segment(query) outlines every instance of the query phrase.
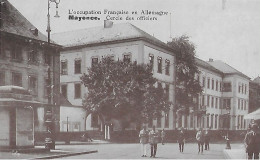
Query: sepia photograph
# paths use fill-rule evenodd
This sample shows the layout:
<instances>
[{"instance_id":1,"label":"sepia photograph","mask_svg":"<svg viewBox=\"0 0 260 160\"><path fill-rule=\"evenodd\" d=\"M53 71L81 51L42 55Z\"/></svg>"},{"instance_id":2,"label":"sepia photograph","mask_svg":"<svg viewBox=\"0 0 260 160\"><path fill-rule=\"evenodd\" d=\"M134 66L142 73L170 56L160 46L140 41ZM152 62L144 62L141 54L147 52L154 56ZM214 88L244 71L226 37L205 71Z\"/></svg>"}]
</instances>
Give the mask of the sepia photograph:
<instances>
[{"instance_id":1,"label":"sepia photograph","mask_svg":"<svg viewBox=\"0 0 260 160\"><path fill-rule=\"evenodd\" d=\"M259 159L260 143L260 0L0 0L0 159L169 159Z\"/></svg>"}]
</instances>

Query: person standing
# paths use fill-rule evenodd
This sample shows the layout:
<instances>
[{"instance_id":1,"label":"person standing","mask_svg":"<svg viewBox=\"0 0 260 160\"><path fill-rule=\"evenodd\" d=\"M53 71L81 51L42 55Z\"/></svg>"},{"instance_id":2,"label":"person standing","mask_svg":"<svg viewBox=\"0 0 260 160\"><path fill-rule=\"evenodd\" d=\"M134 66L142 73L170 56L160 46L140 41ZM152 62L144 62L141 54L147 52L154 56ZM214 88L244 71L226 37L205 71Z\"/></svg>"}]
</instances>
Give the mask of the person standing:
<instances>
[{"instance_id":1,"label":"person standing","mask_svg":"<svg viewBox=\"0 0 260 160\"><path fill-rule=\"evenodd\" d=\"M201 153L202 155L203 151L204 139L203 131L201 127L197 132L196 137L196 138L198 145L198 154Z\"/></svg>"},{"instance_id":2,"label":"person standing","mask_svg":"<svg viewBox=\"0 0 260 160\"><path fill-rule=\"evenodd\" d=\"M164 130L164 128L161 132L161 142L163 146L164 144L164 142L166 134Z\"/></svg>"},{"instance_id":3,"label":"person standing","mask_svg":"<svg viewBox=\"0 0 260 160\"><path fill-rule=\"evenodd\" d=\"M185 137L184 129L182 127L181 129L178 136L179 150L181 152L183 152L184 149Z\"/></svg>"},{"instance_id":4,"label":"person standing","mask_svg":"<svg viewBox=\"0 0 260 160\"><path fill-rule=\"evenodd\" d=\"M244 143L245 141L246 150L248 155L248 159L252 159L254 156L254 159L259 159L260 142L260 135L258 126L255 124L254 123L251 127L251 131L248 132L245 136Z\"/></svg>"},{"instance_id":5,"label":"person standing","mask_svg":"<svg viewBox=\"0 0 260 160\"><path fill-rule=\"evenodd\" d=\"M158 132L155 131L155 126L153 126L153 128L149 133L149 140L151 148L151 156L149 157L153 157L155 158L157 150L157 144L159 140L159 137Z\"/></svg>"},{"instance_id":6,"label":"person standing","mask_svg":"<svg viewBox=\"0 0 260 160\"><path fill-rule=\"evenodd\" d=\"M205 143L205 150L209 150L209 145L210 137L209 132L210 131L206 130L204 135Z\"/></svg>"},{"instance_id":7,"label":"person standing","mask_svg":"<svg viewBox=\"0 0 260 160\"><path fill-rule=\"evenodd\" d=\"M143 128L139 133L140 142L141 146L141 151L142 157L147 157L146 153L147 149L148 139L148 130L147 132L145 125Z\"/></svg>"}]
</instances>

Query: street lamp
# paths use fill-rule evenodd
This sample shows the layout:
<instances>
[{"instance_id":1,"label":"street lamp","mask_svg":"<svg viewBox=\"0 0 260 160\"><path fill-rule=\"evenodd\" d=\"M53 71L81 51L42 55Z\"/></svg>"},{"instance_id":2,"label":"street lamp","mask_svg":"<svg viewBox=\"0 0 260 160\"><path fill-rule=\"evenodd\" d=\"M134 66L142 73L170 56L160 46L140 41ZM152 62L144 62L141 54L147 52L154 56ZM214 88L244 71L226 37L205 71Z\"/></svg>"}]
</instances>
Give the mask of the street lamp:
<instances>
[{"instance_id":1,"label":"street lamp","mask_svg":"<svg viewBox=\"0 0 260 160\"><path fill-rule=\"evenodd\" d=\"M45 139L45 148L49 150L50 149L55 149L55 142L52 135L54 134L54 127L56 126L53 126L53 119L52 106L51 108L52 102L52 96L55 94L51 94L51 85L52 87L51 83L50 64L48 67L48 105L46 113L46 117L47 117L45 122L46 122L47 131L48 133ZM46 30L48 34L48 46L50 49L50 31L51 33L50 24L50 12L49 14L50 7L50 3L53 2L56 4L56 14L54 17L58 18L59 17L58 12L58 5L60 2L60 0L46 0L48 1L48 5L47 22L47 30ZM53 75L54 73L54 62L55 64L54 58L54 54L53 57ZM54 74L53 77L54 79Z\"/></svg>"}]
</instances>

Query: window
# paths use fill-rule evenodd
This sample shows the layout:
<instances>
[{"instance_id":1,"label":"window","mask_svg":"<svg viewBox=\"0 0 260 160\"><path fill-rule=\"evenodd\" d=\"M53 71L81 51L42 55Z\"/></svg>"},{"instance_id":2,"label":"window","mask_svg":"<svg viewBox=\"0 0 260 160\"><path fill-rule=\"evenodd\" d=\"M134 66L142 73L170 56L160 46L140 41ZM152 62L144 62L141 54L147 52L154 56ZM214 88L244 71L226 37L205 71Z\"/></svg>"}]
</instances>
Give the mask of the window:
<instances>
[{"instance_id":1,"label":"window","mask_svg":"<svg viewBox=\"0 0 260 160\"><path fill-rule=\"evenodd\" d=\"M81 84L75 84L74 88L75 87L74 93L75 91L74 95L75 99L80 98L81 98Z\"/></svg>"},{"instance_id":2,"label":"window","mask_svg":"<svg viewBox=\"0 0 260 160\"><path fill-rule=\"evenodd\" d=\"M153 70L154 60L154 56L151 54L149 54L149 62Z\"/></svg>"},{"instance_id":3,"label":"window","mask_svg":"<svg viewBox=\"0 0 260 160\"><path fill-rule=\"evenodd\" d=\"M231 99L223 99L223 109L230 109L231 105Z\"/></svg>"},{"instance_id":4,"label":"window","mask_svg":"<svg viewBox=\"0 0 260 160\"><path fill-rule=\"evenodd\" d=\"M74 64L75 70L75 74L80 74L81 72L81 60L75 60Z\"/></svg>"},{"instance_id":5,"label":"window","mask_svg":"<svg viewBox=\"0 0 260 160\"><path fill-rule=\"evenodd\" d=\"M211 128L215 127L213 125L214 120L214 116L215 115L211 114L211 123L210 128Z\"/></svg>"},{"instance_id":6,"label":"window","mask_svg":"<svg viewBox=\"0 0 260 160\"><path fill-rule=\"evenodd\" d=\"M211 107L214 108L214 97L212 95L211 102Z\"/></svg>"},{"instance_id":7,"label":"window","mask_svg":"<svg viewBox=\"0 0 260 160\"><path fill-rule=\"evenodd\" d=\"M61 87L61 93L67 100L67 84L62 84Z\"/></svg>"},{"instance_id":8,"label":"window","mask_svg":"<svg viewBox=\"0 0 260 160\"><path fill-rule=\"evenodd\" d=\"M161 73L162 73L162 58L160 57L157 58L158 66L158 71L156 72Z\"/></svg>"},{"instance_id":9,"label":"window","mask_svg":"<svg viewBox=\"0 0 260 160\"><path fill-rule=\"evenodd\" d=\"M241 124L241 129L244 128L243 123L243 115L241 115L241 119L240 126Z\"/></svg>"},{"instance_id":10,"label":"window","mask_svg":"<svg viewBox=\"0 0 260 160\"><path fill-rule=\"evenodd\" d=\"M218 108L218 98L216 96L215 104L215 108Z\"/></svg>"},{"instance_id":11,"label":"window","mask_svg":"<svg viewBox=\"0 0 260 160\"><path fill-rule=\"evenodd\" d=\"M123 62L130 63L131 61L131 55L129 54L125 54L127 55L123 55Z\"/></svg>"},{"instance_id":12,"label":"window","mask_svg":"<svg viewBox=\"0 0 260 160\"><path fill-rule=\"evenodd\" d=\"M160 128L161 128L161 118L157 118L157 127Z\"/></svg>"},{"instance_id":13,"label":"window","mask_svg":"<svg viewBox=\"0 0 260 160\"><path fill-rule=\"evenodd\" d=\"M165 114L165 127L164 125L165 128L169 128L169 113L167 111Z\"/></svg>"},{"instance_id":14,"label":"window","mask_svg":"<svg viewBox=\"0 0 260 160\"><path fill-rule=\"evenodd\" d=\"M22 88L22 74L18 73L12 73L12 85L17 86L21 86Z\"/></svg>"},{"instance_id":15,"label":"window","mask_svg":"<svg viewBox=\"0 0 260 160\"><path fill-rule=\"evenodd\" d=\"M206 96L202 95L202 102L201 103L203 107L205 104L205 97Z\"/></svg>"},{"instance_id":16,"label":"window","mask_svg":"<svg viewBox=\"0 0 260 160\"><path fill-rule=\"evenodd\" d=\"M47 53L45 53L44 56L44 60L45 64L49 65L50 67L51 63L51 55Z\"/></svg>"},{"instance_id":17,"label":"window","mask_svg":"<svg viewBox=\"0 0 260 160\"><path fill-rule=\"evenodd\" d=\"M24 60L22 58L22 50L20 45L16 44L15 44L13 48L12 46L11 55L12 60L20 61Z\"/></svg>"},{"instance_id":18,"label":"window","mask_svg":"<svg viewBox=\"0 0 260 160\"><path fill-rule=\"evenodd\" d=\"M205 87L205 84L206 80L205 79L207 78L203 77L202 82L202 87Z\"/></svg>"},{"instance_id":19,"label":"window","mask_svg":"<svg viewBox=\"0 0 260 160\"><path fill-rule=\"evenodd\" d=\"M242 82L242 89L241 87L242 91L242 95L244 92L244 84Z\"/></svg>"},{"instance_id":20,"label":"window","mask_svg":"<svg viewBox=\"0 0 260 160\"><path fill-rule=\"evenodd\" d=\"M209 128L209 115L207 115L207 128Z\"/></svg>"},{"instance_id":21,"label":"window","mask_svg":"<svg viewBox=\"0 0 260 160\"><path fill-rule=\"evenodd\" d=\"M240 125L240 115L238 115L237 118L237 129L239 129Z\"/></svg>"},{"instance_id":22,"label":"window","mask_svg":"<svg viewBox=\"0 0 260 160\"><path fill-rule=\"evenodd\" d=\"M194 119L193 115L190 115L190 128L193 128L194 124L193 126L194 120Z\"/></svg>"},{"instance_id":23,"label":"window","mask_svg":"<svg viewBox=\"0 0 260 160\"><path fill-rule=\"evenodd\" d=\"M216 80L216 91L218 91L218 80Z\"/></svg>"},{"instance_id":24,"label":"window","mask_svg":"<svg viewBox=\"0 0 260 160\"><path fill-rule=\"evenodd\" d=\"M238 88L238 93L241 93L241 83L239 81Z\"/></svg>"},{"instance_id":25,"label":"window","mask_svg":"<svg viewBox=\"0 0 260 160\"><path fill-rule=\"evenodd\" d=\"M29 81L29 86L28 84L29 88L29 89L33 95L37 95L38 93L37 85L38 87L37 82L37 78L33 76L30 76L28 77Z\"/></svg>"},{"instance_id":26,"label":"window","mask_svg":"<svg viewBox=\"0 0 260 160\"><path fill-rule=\"evenodd\" d=\"M67 60L63 61L61 61L61 75L67 75L68 73L67 64Z\"/></svg>"},{"instance_id":27,"label":"window","mask_svg":"<svg viewBox=\"0 0 260 160\"><path fill-rule=\"evenodd\" d=\"M231 92L232 90L231 86L232 88L231 82L224 82L223 85L223 92Z\"/></svg>"},{"instance_id":28,"label":"window","mask_svg":"<svg viewBox=\"0 0 260 160\"><path fill-rule=\"evenodd\" d=\"M170 75L170 71L169 73L170 67L170 61L166 59L165 61L166 65L165 75L166 73L166 75Z\"/></svg>"},{"instance_id":29,"label":"window","mask_svg":"<svg viewBox=\"0 0 260 160\"><path fill-rule=\"evenodd\" d=\"M31 63L38 63L38 56L37 49L36 48L32 48L34 49L32 50L28 53L28 62Z\"/></svg>"},{"instance_id":30,"label":"window","mask_svg":"<svg viewBox=\"0 0 260 160\"><path fill-rule=\"evenodd\" d=\"M4 72L0 72L0 86L4 86L5 84L5 73Z\"/></svg>"},{"instance_id":31,"label":"window","mask_svg":"<svg viewBox=\"0 0 260 160\"><path fill-rule=\"evenodd\" d=\"M211 87L212 85L212 90L214 90L214 79L212 79L212 84Z\"/></svg>"},{"instance_id":32,"label":"window","mask_svg":"<svg viewBox=\"0 0 260 160\"><path fill-rule=\"evenodd\" d=\"M247 104L245 99L244 104L244 110L246 110L246 104Z\"/></svg>"},{"instance_id":33,"label":"window","mask_svg":"<svg viewBox=\"0 0 260 160\"><path fill-rule=\"evenodd\" d=\"M210 89L210 79L208 78L207 88Z\"/></svg>"},{"instance_id":34,"label":"window","mask_svg":"<svg viewBox=\"0 0 260 160\"><path fill-rule=\"evenodd\" d=\"M208 94L207 99L207 105L209 108L210 100L210 96Z\"/></svg>"},{"instance_id":35,"label":"window","mask_svg":"<svg viewBox=\"0 0 260 160\"><path fill-rule=\"evenodd\" d=\"M245 83L245 94L247 94L247 85Z\"/></svg>"},{"instance_id":36,"label":"window","mask_svg":"<svg viewBox=\"0 0 260 160\"><path fill-rule=\"evenodd\" d=\"M240 109L240 99L238 99L238 109Z\"/></svg>"},{"instance_id":37,"label":"window","mask_svg":"<svg viewBox=\"0 0 260 160\"><path fill-rule=\"evenodd\" d=\"M92 58L92 62L91 65L92 67L98 64L98 58L96 57L94 58Z\"/></svg>"},{"instance_id":38,"label":"window","mask_svg":"<svg viewBox=\"0 0 260 160\"><path fill-rule=\"evenodd\" d=\"M243 110L244 100L241 99L241 110Z\"/></svg>"},{"instance_id":39,"label":"window","mask_svg":"<svg viewBox=\"0 0 260 160\"><path fill-rule=\"evenodd\" d=\"M169 98L169 84L166 84L165 86L166 94L167 98Z\"/></svg>"},{"instance_id":40,"label":"window","mask_svg":"<svg viewBox=\"0 0 260 160\"><path fill-rule=\"evenodd\" d=\"M215 115L215 129L217 129L218 117L218 115Z\"/></svg>"},{"instance_id":41,"label":"window","mask_svg":"<svg viewBox=\"0 0 260 160\"><path fill-rule=\"evenodd\" d=\"M47 78L45 78L44 81L44 97L48 96L48 88L49 82Z\"/></svg>"}]
</instances>

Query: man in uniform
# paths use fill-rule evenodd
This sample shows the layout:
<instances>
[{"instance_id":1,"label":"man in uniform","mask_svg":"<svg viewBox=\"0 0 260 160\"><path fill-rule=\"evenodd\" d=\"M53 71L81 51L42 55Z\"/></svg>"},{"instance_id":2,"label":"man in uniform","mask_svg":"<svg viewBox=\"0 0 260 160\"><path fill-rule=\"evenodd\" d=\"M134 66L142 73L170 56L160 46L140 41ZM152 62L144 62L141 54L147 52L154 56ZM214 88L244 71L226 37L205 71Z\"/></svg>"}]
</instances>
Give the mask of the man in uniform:
<instances>
[{"instance_id":1,"label":"man in uniform","mask_svg":"<svg viewBox=\"0 0 260 160\"><path fill-rule=\"evenodd\" d=\"M184 148L185 136L184 130L185 129L181 128L178 136L179 150L181 152L183 152Z\"/></svg>"},{"instance_id":2,"label":"man in uniform","mask_svg":"<svg viewBox=\"0 0 260 160\"><path fill-rule=\"evenodd\" d=\"M196 139L198 144L198 154L201 153L202 155L203 151L204 140L204 136L202 128L200 128L197 133L196 135Z\"/></svg>"},{"instance_id":3,"label":"man in uniform","mask_svg":"<svg viewBox=\"0 0 260 160\"><path fill-rule=\"evenodd\" d=\"M146 127L144 126L142 130L140 131L139 136L140 140L141 148L142 157L147 157L146 153L147 149L148 139L148 131L146 131Z\"/></svg>"},{"instance_id":4,"label":"man in uniform","mask_svg":"<svg viewBox=\"0 0 260 160\"><path fill-rule=\"evenodd\" d=\"M149 156L155 158L157 149L157 144L159 141L159 137L158 132L155 131L155 126L153 126L153 128L149 133L149 140L151 147L151 156Z\"/></svg>"},{"instance_id":5,"label":"man in uniform","mask_svg":"<svg viewBox=\"0 0 260 160\"><path fill-rule=\"evenodd\" d=\"M253 124L251 127L251 131L250 131L246 134L244 142L245 142L246 150L248 155L248 159L252 159L254 156L254 159L259 159L260 142L260 136L259 129L257 124Z\"/></svg>"}]
</instances>

